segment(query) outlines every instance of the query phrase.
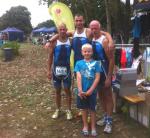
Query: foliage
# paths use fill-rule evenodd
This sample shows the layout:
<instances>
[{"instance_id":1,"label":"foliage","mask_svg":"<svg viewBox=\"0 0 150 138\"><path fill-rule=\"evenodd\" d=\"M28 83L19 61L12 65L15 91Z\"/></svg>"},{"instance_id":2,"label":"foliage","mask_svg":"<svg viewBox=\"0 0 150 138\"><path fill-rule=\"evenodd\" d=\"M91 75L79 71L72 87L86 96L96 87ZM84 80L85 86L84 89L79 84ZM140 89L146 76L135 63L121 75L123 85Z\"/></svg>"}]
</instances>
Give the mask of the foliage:
<instances>
[{"instance_id":1,"label":"foliage","mask_svg":"<svg viewBox=\"0 0 150 138\"><path fill-rule=\"evenodd\" d=\"M101 21L101 22L104 26L106 25L105 8L104 4L104 0L95 0L97 1L93 0L59 0L57 1L62 2L67 5L68 5L68 6L71 10L73 14L74 15L78 13L82 14L85 18L85 24L88 25L91 20L96 19ZM47 4L49 6L54 1L56 0L39 0L39 3L42 4Z\"/></svg>"},{"instance_id":2,"label":"foliage","mask_svg":"<svg viewBox=\"0 0 150 138\"><path fill-rule=\"evenodd\" d=\"M76 107L76 96L72 93L72 108L74 119L70 121L66 120L65 111L67 106L65 93L62 90L62 110L60 118L53 120L51 117L55 109L55 96L54 89L52 85L51 81L46 78L46 71L47 51L42 47L34 46L29 43L21 43L20 56L11 62L4 62L0 60L0 123L0 137L3 138L83 138L80 132L82 123L81 118L77 116L78 111ZM138 123L134 121L131 123L122 118L122 114L116 113L118 114L113 114L113 118L114 124L113 128L113 133L109 136L102 133L103 131L103 127L97 127L98 131L98 135L97 138L145 138L149 137L148 129ZM102 108L97 109L97 117L102 116ZM97 106L99 107L99 101Z\"/></svg>"},{"instance_id":3,"label":"foliage","mask_svg":"<svg viewBox=\"0 0 150 138\"><path fill-rule=\"evenodd\" d=\"M7 48L12 48L13 49L13 53L16 57L17 56L19 55L19 51L20 45L18 42L14 41L6 43L2 46L2 49Z\"/></svg>"},{"instance_id":4,"label":"foliage","mask_svg":"<svg viewBox=\"0 0 150 138\"><path fill-rule=\"evenodd\" d=\"M26 7L22 6L18 6L10 8L10 10L8 11L0 17L0 30L4 29L8 27L15 27L20 29L24 31L26 35L27 34L30 33L32 29L32 26L30 20L31 20L30 16L31 14Z\"/></svg>"},{"instance_id":5,"label":"foliage","mask_svg":"<svg viewBox=\"0 0 150 138\"><path fill-rule=\"evenodd\" d=\"M70 7L71 10L74 16L77 13L82 13L85 18L85 24L88 25L91 20L95 19L100 21L102 25L103 28L107 28L107 32L108 31L113 35L119 34L122 35L126 43L128 40L130 35L131 29L131 23L130 19L132 12L132 8L130 5L130 1L128 1L124 4L119 0L58 0L56 1L62 2ZM45 4L49 5L56 0L39 0L40 5L41 4Z\"/></svg>"},{"instance_id":6,"label":"foliage","mask_svg":"<svg viewBox=\"0 0 150 138\"><path fill-rule=\"evenodd\" d=\"M121 109L124 114L128 114L129 110L128 112L128 105L126 104L124 104Z\"/></svg>"},{"instance_id":7,"label":"foliage","mask_svg":"<svg viewBox=\"0 0 150 138\"><path fill-rule=\"evenodd\" d=\"M55 26L54 22L52 20L48 20L44 22L38 24L36 28L47 27L51 27Z\"/></svg>"}]
</instances>

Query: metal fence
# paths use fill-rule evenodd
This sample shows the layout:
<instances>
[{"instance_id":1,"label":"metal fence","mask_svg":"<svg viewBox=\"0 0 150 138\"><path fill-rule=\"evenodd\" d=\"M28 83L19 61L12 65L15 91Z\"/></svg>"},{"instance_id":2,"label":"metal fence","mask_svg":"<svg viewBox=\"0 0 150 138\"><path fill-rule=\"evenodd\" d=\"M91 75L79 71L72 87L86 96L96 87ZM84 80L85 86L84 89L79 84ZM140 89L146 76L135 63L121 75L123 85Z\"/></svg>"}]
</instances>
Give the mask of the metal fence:
<instances>
[{"instance_id":1,"label":"metal fence","mask_svg":"<svg viewBox=\"0 0 150 138\"><path fill-rule=\"evenodd\" d=\"M115 44L116 49L117 48L128 47L133 47L135 45L133 44ZM144 44L139 44L140 47L146 47L144 48L149 47L150 47L150 43L142 43Z\"/></svg>"}]
</instances>

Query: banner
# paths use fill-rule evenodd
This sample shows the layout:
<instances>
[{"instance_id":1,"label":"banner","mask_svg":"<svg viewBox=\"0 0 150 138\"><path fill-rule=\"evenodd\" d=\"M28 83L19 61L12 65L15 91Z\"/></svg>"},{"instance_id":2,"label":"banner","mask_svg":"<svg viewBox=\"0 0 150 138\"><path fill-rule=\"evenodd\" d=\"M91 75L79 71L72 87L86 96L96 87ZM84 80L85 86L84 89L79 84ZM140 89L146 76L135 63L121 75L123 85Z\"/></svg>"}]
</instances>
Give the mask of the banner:
<instances>
[{"instance_id":1,"label":"banner","mask_svg":"<svg viewBox=\"0 0 150 138\"><path fill-rule=\"evenodd\" d=\"M74 21L72 13L70 9L64 4L60 2L55 2L49 6L49 13L52 18L52 19L57 27L61 22L62 24L62 22L66 24L68 31L72 31L75 30ZM74 53L75 52L71 51L71 55L70 60L71 65L70 65L73 70L74 64Z\"/></svg>"},{"instance_id":2,"label":"banner","mask_svg":"<svg viewBox=\"0 0 150 138\"><path fill-rule=\"evenodd\" d=\"M49 12L57 27L61 22L62 24L62 22L66 24L68 30L71 31L75 29L74 25L74 21L71 10L64 4L60 2L55 2L49 6Z\"/></svg>"}]
</instances>

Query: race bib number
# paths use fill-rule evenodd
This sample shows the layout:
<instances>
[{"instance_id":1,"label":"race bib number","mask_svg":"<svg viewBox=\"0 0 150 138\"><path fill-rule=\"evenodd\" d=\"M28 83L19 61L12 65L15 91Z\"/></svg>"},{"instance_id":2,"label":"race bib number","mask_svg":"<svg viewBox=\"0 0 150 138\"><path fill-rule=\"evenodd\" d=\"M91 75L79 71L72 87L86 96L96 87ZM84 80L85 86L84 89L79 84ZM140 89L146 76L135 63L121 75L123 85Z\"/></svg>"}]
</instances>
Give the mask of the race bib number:
<instances>
[{"instance_id":1,"label":"race bib number","mask_svg":"<svg viewBox=\"0 0 150 138\"><path fill-rule=\"evenodd\" d=\"M56 75L59 76L66 76L67 74L67 68L66 67L56 66Z\"/></svg>"}]
</instances>

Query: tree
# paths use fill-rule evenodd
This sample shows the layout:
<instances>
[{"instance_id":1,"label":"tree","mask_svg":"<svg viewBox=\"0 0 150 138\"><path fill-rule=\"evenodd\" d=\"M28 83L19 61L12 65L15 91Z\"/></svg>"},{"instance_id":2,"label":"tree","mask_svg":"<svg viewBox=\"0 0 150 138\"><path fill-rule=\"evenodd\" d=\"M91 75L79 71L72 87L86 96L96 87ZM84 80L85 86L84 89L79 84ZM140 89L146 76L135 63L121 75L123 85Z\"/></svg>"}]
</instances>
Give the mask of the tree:
<instances>
[{"instance_id":1,"label":"tree","mask_svg":"<svg viewBox=\"0 0 150 138\"><path fill-rule=\"evenodd\" d=\"M94 19L101 20L102 23L105 27L106 22L105 13L105 6L103 6L104 4L104 0L58 0L56 1L62 2L70 7L71 10L73 14L73 16L77 13L82 13L85 18L85 24L88 25L90 21ZM39 0L39 3L42 4L47 4L49 6L54 1L56 0Z\"/></svg>"},{"instance_id":2,"label":"tree","mask_svg":"<svg viewBox=\"0 0 150 138\"><path fill-rule=\"evenodd\" d=\"M48 20L44 22L38 24L36 28L47 27L51 27L55 26L54 22L52 20Z\"/></svg>"},{"instance_id":3,"label":"tree","mask_svg":"<svg viewBox=\"0 0 150 138\"><path fill-rule=\"evenodd\" d=\"M131 7L130 2L129 0L126 1L126 3L123 3L119 0L112 0L114 1L109 0L109 11L110 9L109 13L111 16L111 25L113 34L117 34L121 35L125 43L127 43L130 36L131 28L131 19L130 21L131 13L133 12Z\"/></svg>"},{"instance_id":4,"label":"tree","mask_svg":"<svg viewBox=\"0 0 150 138\"><path fill-rule=\"evenodd\" d=\"M8 27L15 27L20 29L24 31L26 35L27 34L30 33L32 29L32 26L30 20L31 20L30 15L31 15L27 8L23 6L16 6L18 7L13 7L8 11L0 17L0 30L4 29Z\"/></svg>"},{"instance_id":5,"label":"tree","mask_svg":"<svg viewBox=\"0 0 150 138\"><path fill-rule=\"evenodd\" d=\"M107 26L107 32L108 30L111 34L112 29L111 31L111 18L110 11L109 0L104 0L105 2L105 8L106 12Z\"/></svg>"},{"instance_id":6,"label":"tree","mask_svg":"<svg viewBox=\"0 0 150 138\"><path fill-rule=\"evenodd\" d=\"M95 19L100 21L102 25L103 28L107 28L107 31L111 33L111 34L115 34L119 32L125 39L125 42L127 42L129 37L129 34L131 30L131 23L130 18L132 11L131 12L130 0L127 0L126 4L121 3L121 1L119 0L58 0L56 1L62 2L70 7L71 10L74 16L77 13L81 13L84 15L85 19L85 23L88 25L91 20ZM56 0L39 0L41 4L42 3L45 3L49 5Z\"/></svg>"}]
</instances>

